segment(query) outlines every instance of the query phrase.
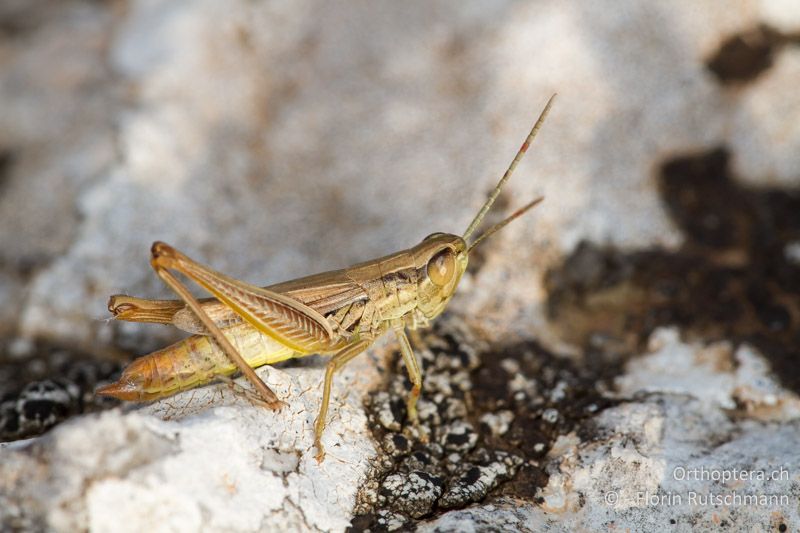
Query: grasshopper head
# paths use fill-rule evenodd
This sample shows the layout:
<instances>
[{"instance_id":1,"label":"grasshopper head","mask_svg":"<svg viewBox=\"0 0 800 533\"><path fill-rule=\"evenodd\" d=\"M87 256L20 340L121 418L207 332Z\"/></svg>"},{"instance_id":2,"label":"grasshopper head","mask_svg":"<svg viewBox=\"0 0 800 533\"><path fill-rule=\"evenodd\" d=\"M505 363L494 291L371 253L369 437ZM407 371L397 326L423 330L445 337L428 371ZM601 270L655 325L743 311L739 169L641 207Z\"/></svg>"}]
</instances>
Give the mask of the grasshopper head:
<instances>
[{"instance_id":1,"label":"grasshopper head","mask_svg":"<svg viewBox=\"0 0 800 533\"><path fill-rule=\"evenodd\" d=\"M453 294L468 264L468 250L466 242L460 236L442 233L434 233L425 238L422 242L412 249L417 271L418 302L417 307L426 317L431 319L437 316L443 311Z\"/></svg>"}]
</instances>

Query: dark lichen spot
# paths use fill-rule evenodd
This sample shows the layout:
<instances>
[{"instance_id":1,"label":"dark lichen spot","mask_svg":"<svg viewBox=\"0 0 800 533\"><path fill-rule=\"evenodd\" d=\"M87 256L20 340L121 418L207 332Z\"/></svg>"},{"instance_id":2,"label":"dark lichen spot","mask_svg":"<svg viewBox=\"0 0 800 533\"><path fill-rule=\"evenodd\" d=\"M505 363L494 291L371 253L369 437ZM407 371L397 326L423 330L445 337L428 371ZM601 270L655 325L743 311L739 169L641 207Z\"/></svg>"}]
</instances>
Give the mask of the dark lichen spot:
<instances>
[{"instance_id":1,"label":"dark lichen spot","mask_svg":"<svg viewBox=\"0 0 800 533\"><path fill-rule=\"evenodd\" d=\"M481 473L479 467L471 467L466 473L463 478L462 478L464 482L468 484L472 484L477 481L480 477Z\"/></svg>"},{"instance_id":2,"label":"dark lichen spot","mask_svg":"<svg viewBox=\"0 0 800 533\"><path fill-rule=\"evenodd\" d=\"M405 401L400 398L396 398L390 402L389 406L391 410L394 420L401 421L406 418L406 405Z\"/></svg>"},{"instance_id":3,"label":"dark lichen spot","mask_svg":"<svg viewBox=\"0 0 800 533\"><path fill-rule=\"evenodd\" d=\"M10 177L14 161L14 153L10 150L0 148L0 195L2 195L5 187Z\"/></svg>"},{"instance_id":4,"label":"dark lichen spot","mask_svg":"<svg viewBox=\"0 0 800 533\"><path fill-rule=\"evenodd\" d=\"M18 354L19 348L12 347L20 340L4 339L0 341L0 441L10 441L39 435L61 422L80 413L98 410L118 403L111 400L96 398L93 393L96 386L119 370L119 364L101 360L80 351L42 341L31 342L23 358Z\"/></svg>"},{"instance_id":5,"label":"dark lichen spot","mask_svg":"<svg viewBox=\"0 0 800 533\"><path fill-rule=\"evenodd\" d=\"M744 195L727 195L722 192L732 190L731 178L728 171L730 155L726 149L720 147L704 153L676 158L665 163L662 167L659 182L661 194L673 221L678 224L694 246L711 248L717 250L746 245L751 237L750 230L755 213L752 205Z\"/></svg>"},{"instance_id":6,"label":"dark lichen spot","mask_svg":"<svg viewBox=\"0 0 800 533\"><path fill-rule=\"evenodd\" d=\"M426 482L436 487L441 488L445 485L444 484L441 478L428 473L424 471L416 471L414 474Z\"/></svg>"},{"instance_id":7,"label":"dark lichen spot","mask_svg":"<svg viewBox=\"0 0 800 533\"><path fill-rule=\"evenodd\" d=\"M786 40L777 32L767 27L763 26L758 28L733 35L723 42L716 53L706 61L707 68L723 83L744 82L753 80L772 66L776 53Z\"/></svg>"},{"instance_id":8,"label":"dark lichen spot","mask_svg":"<svg viewBox=\"0 0 800 533\"><path fill-rule=\"evenodd\" d=\"M471 436L467 433L455 434L451 433L447 435L446 441L447 443L455 446L459 446L467 443Z\"/></svg>"},{"instance_id":9,"label":"dark lichen spot","mask_svg":"<svg viewBox=\"0 0 800 533\"><path fill-rule=\"evenodd\" d=\"M45 10L41 9L41 6L36 6L37 2L12 2L7 6L0 6L0 38L9 39L15 39L24 37L37 29L44 19Z\"/></svg>"},{"instance_id":10,"label":"dark lichen spot","mask_svg":"<svg viewBox=\"0 0 800 533\"><path fill-rule=\"evenodd\" d=\"M728 151L721 147L707 151L678 157L664 163L658 176L660 190L669 215L686 236L685 244L673 252L657 248L625 251L583 243L559 266L547 274L549 316L565 338L589 350L599 348L598 355L620 361L644 350L646 341L654 329L661 326L678 326L688 338L714 341L723 339L752 344L768 358L775 373L786 387L800 393L800 266L785 251L800 241L800 190L748 187L737 184L730 172Z\"/></svg>"},{"instance_id":11,"label":"dark lichen spot","mask_svg":"<svg viewBox=\"0 0 800 533\"><path fill-rule=\"evenodd\" d=\"M424 464L432 464L432 459L430 454L422 451L418 451L413 454L413 458L417 461Z\"/></svg>"},{"instance_id":12,"label":"dark lichen spot","mask_svg":"<svg viewBox=\"0 0 800 533\"><path fill-rule=\"evenodd\" d=\"M391 437L396 448L406 450L404 449L408 449L409 445L408 439L402 435L395 434Z\"/></svg>"}]
</instances>

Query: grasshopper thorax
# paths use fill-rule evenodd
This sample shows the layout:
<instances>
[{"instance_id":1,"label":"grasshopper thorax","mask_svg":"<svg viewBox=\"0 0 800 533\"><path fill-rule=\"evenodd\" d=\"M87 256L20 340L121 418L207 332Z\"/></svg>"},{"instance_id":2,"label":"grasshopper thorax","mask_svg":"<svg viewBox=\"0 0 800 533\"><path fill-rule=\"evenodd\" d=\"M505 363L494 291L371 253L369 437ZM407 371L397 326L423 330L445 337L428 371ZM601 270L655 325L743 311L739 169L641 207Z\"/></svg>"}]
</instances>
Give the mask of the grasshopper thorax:
<instances>
[{"instance_id":1,"label":"grasshopper thorax","mask_svg":"<svg viewBox=\"0 0 800 533\"><path fill-rule=\"evenodd\" d=\"M437 316L443 311L453 294L468 264L468 246L462 237L456 235L441 233L434 233L425 238L421 243L411 249L417 272L417 308L426 318L431 319Z\"/></svg>"}]
</instances>

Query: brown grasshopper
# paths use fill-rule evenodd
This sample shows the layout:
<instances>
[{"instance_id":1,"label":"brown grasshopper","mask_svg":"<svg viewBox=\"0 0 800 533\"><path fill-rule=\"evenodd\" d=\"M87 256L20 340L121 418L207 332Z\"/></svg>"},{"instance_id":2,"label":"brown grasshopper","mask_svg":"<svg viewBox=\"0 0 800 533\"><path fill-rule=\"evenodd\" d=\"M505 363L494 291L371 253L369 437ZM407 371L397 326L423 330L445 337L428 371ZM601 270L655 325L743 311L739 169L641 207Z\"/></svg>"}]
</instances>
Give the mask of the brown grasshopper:
<instances>
[{"instance_id":1,"label":"brown grasshopper","mask_svg":"<svg viewBox=\"0 0 800 533\"><path fill-rule=\"evenodd\" d=\"M261 288L226 276L194 261L165 243L157 242L152 245L151 264L159 277L178 294L181 300L151 300L119 295L111 296L108 307L116 319L139 322L169 323L195 335L131 362L117 382L99 388L96 393L132 401L146 401L165 397L239 371L253 384L266 406L276 410L283 404L254 371L254 367L312 354L333 355L326 366L321 407L315 425L316 458L320 461L325 457L321 439L325 425L333 374L366 349L381 335L391 329L395 334L413 386L406 403L409 420L417 422L416 404L422 387L422 375L405 330L425 327L442 312L452 297L468 263L469 252L488 237L544 199L533 200L467 244L468 238L473 234L540 129L556 96L552 95L517 154L463 236L434 232L415 247L340 270L318 274ZM215 297L198 300L170 271L178 272L204 288Z\"/></svg>"}]
</instances>

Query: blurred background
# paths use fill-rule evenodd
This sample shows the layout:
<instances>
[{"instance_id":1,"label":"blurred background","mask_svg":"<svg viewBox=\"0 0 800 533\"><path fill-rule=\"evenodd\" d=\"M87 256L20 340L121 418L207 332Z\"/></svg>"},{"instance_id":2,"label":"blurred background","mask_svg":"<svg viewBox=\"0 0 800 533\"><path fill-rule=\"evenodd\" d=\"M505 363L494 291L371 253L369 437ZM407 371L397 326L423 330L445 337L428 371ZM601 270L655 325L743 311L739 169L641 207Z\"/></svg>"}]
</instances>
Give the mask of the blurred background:
<instances>
[{"instance_id":1,"label":"blurred background","mask_svg":"<svg viewBox=\"0 0 800 533\"><path fill-rule=\"evenodd\" d=\"M516 151L550 94L559 94L548 121L498 203L493 220L539 194L545 203L484 245L450 310L479 324L488 338L532 338L580 357L583 348L629 350L659 324L704 325L711 336L772 332L785 353L798 337L797 269L800 262L800 92L800 9L792 0L688 1L669 2L483 1L424 3L117 0L3 0L0 7L0 377L6 392L51 374L74 352L120 362L178 338L169 328L109 322L105 303L111 293L171 298L149 267L149 244L160 239L232 276L262 285L345 266L408 247L434 231L462 233ZM719 268L744 274L717 287ZM742 301L743 311L733 317L718 313ZM782 372L799 383L797 368L787 363ZM625 282L624 291L592 295Z\"/></svg>"}]
</instances>

